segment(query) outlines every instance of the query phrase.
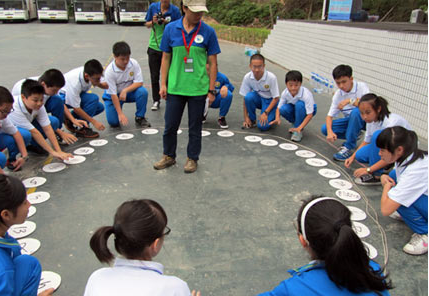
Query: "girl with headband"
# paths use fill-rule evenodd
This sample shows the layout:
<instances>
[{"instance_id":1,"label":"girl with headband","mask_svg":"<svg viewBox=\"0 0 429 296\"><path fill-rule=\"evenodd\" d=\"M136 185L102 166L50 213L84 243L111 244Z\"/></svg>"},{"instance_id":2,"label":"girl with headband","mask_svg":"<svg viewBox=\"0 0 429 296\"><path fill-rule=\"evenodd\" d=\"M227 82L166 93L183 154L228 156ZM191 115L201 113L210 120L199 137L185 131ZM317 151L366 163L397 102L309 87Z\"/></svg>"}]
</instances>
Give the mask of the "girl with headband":
<instances>
[{"instance_id":1,"label":"girl with headband","mask_svg":"<svg viewBox=\"0 0 429 296\"><path fill-rule=\"evenodd\" d=\"M187 283L176 277L163 274L164 268L162 264L151 261L160 251L163 245L165 236L170 233L170 229L167 225L167 217L163 208L154 200L141 199L124 202L117 210L113 226L105 226L100 228L95 232L90 241L90 246L100 262L109 263L114 260L114 256L110 251L107 245L108 237L113 234L115 248L122 258L116 258L112 267L104 268L95 271L88 280L84 296L115 296L119 295L136 296L173 296L191 296ZM193 291L192 296L199 295Z\"/></svg>"},{"instance_id":2,"label":"girl with headband","mask_svg":"<svg viewBox=\"0 0 429 296\"><path fill-rule=\"evenodd\" d=\"M350 219L351 213L348 208L336 199L328 197L313 197L304 203L299 212L296 226L300 243L310 255L313 261L302 267L289 271L292 277L282 282L272 291L260 294L259 296L316 295L390 295L387 290L392 288L390 281L387 281L378 264L370 260L363 244L352 228L352 223Z\"/></svg>"}]
</instances>

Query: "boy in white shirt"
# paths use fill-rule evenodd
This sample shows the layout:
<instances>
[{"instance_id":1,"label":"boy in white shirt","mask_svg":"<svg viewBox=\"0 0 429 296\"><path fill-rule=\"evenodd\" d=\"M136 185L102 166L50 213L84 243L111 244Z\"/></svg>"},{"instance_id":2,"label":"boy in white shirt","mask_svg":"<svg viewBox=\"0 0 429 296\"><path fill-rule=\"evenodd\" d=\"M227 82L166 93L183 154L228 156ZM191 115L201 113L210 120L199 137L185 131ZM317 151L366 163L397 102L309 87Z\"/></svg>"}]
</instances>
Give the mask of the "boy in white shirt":
<instances>
[{"instance_id":1,"label":"boy in white shirt","mask_svg":"<svg viewBox=\"0 0 429 296\"><path fill-rule=\"evenodd\" d=\"M339 161L344 161L352 155L355 148L358 137L361 131L365 129L365 122L361 117L359 110L357 107L361 97L369 92L368 86L362 82L357 82L353 80L352 69L349 65L338 65L333 71L333 77L339 89L335 93L332 99L332 103L326 118L326 124L322 125L321 132L325 135L327 140L334 143L338 138L347 140L343 144L339 152L335 153L333 159ZM344 114L344 118L332 119L337 116L340 112Z\"/></svg>"},{"instance_id":2,"label":"boy in white shirt","mask_svg":"<svg viewBox=\"0 0 429 296\"><path fill-rule=\"evenodd\" d=\"M73 109L72 116L82 119L89 123L92 123L97 130L101 131L105 129L105 126L99 121L94 118L97 115L104 111L104 105L100 102L98 97L96 94L88 92L92 86L107 89L108 85L100 81L103 73L103 68L101 64L98 60L93 59L86 62L84 66L76 68L68 72L64 75L66 83L64 87L60 90L59 94L65 102L66 106ZM66 118L65 123L66 127L78 137L89 138L98 138L100 134L87 127L75 128L72 122Z\"/></svg>"},{"instance_id":3,"label":"boy in white shirt","mask_svg":"<svg viewBox=\"0 0 429 296\"><path fill-rule=\"evenodd\" d=\"M58 129L59 123L58 119L53 116L48 116L44 104L44 88L40 83L34 80L28 79L22 84L21 96L14 98L13 111L9 116L10 119L15 126L28 130L31 134L32 139L30 144L27 149L38 154L46 154L46 151L53 156L62 160L69 159L72 155L61 150L54 132L54 130ZM53 147L53 149L44 138L48 138Z\"/></svg>"},{"instance_id":4,"label":"boy in white shirt","mask_svg":"<svg viewBox=\"0 0 429 296\"><path fill-rule=\"evenodd\" d=\"M312 93L306 88L302 86L302 75L299 71L294 70L287 72L285 79L286 87L281 96L276 112L276 119L270 123L270 125L275 124L280 125L281 122L280 115L295 125L288 131L292 133L291 140L296 142L300 142L302 138L302 131L311 120L317 111L317 106L314 101Z\"/></svg>"},{"instance_id":5,"label":"boy in white shirt","mask_svg":"<svg viewBox=\"0 0 429 296\"><path fill-rule=\"evenodd\" d=\"M250 59L250 66L251 71L244 76L240 90L240 94L244 97L243 108L244 116L243 129L253 127L257 124L258 128L262 131L266 131L270 128L270 124L275 118L277 105L279 100L279 90L276 76L272 73L265 70L265 58L260 54L254 54ZM256 123L256 109L261 109L261 114Z\"/></svg>"},{"instance_id":6,"label":"boy in white shirt","mask_svg":"<svg viewBox=\"0 0 429 296\"><path fill-rule=\"evenodd\" d=\"M140 127L150 127L150 124L145 117L148 93L143 86L143 78L140 66L135 59L130 58L131 52L129 45L125 42L118 42L113 45L114 62L113 60L106 69L104 78L109 88L103 93L103 99L105 104L107 120L110 126L115 127L122 125L128 125L128 119L122 111L122 105L125 103L136 103L135 124Z\"/></svg>"}]
</instances>

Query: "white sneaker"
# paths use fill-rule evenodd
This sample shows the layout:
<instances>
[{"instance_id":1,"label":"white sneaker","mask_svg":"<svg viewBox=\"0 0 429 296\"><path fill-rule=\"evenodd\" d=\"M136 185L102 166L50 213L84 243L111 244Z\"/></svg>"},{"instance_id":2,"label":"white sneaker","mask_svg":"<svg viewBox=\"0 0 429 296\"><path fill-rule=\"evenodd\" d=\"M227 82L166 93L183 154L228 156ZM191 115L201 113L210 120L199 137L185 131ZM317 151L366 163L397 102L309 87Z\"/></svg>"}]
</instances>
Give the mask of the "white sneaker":
<instances>
[{"instance_id":1,"label":"white sneaker","mask_svg":"<svg viewBox=\"0 0 429 296\"><path fill-rule=\"evenodd\" d=\"M428 252L428 235L426 234L420 234L414 233L411 238L409 242L403 247L403 251L408 254L415 255L420 255L424 254Z\"/></svg>"},{"instance_id":2,"label":"white sneaker","mask_svg":"<svg viewBox=\"0 0 429 296\"><path fill-rule=\"evenodd\" d=\"M403 219L401 215L396 211L389 215L390 219L391 218L398 221L403 221Z\"/></svg>"},{"instance_id":3,"label":"white sneaker","mask_svg":"<svg viewBox=\"0 0 429 296\"><path fill-rule=\"evenodd\" d=\"M151 109L153 111L157 111L159 109L160 103L159 101L155 101L152 106Z\"/></svg>"},{"instance_id":4,"label":"white sneaker","mask_svg":"<svg viewBox=\"0 0 429 296\"><path fill-rule=\"evenodd\" d=\"M295 132L297 131L293 132L292 137L291 135L291 140L295 142L300 142L302 138L302 133L300 132Z\"/></svg>"}]
</instances>

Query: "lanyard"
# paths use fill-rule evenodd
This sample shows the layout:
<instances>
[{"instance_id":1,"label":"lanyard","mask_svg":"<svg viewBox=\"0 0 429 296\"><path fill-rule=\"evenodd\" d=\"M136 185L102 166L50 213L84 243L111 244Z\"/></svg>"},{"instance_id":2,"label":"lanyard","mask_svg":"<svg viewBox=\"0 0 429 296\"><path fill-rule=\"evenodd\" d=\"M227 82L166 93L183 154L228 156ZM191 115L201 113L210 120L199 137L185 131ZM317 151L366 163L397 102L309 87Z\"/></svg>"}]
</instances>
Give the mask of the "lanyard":
<instances>
[{"instance_id":1,"label":"lanyard","mask_svg":"<svg viewBox=\"0 0 429 296\"><path fill-rule=\"evenodd\" d=\"M182 28L182 35L185 48L187 52L187 56L184 57L185 64L186 62L187 64L187 59L189 55L190 49L190 48L200 29L201 25L201 21L200 21L197 29L194 33L190 42L189 47L187 44L184 31Z\"/></svg>"},{"instance_id":2,"label":"lanyard","mask_svg":"<svg viewBox=\"0 0 429 296\"><path fill-rule=\"evenodd\" d=\"M144 267L137 267L143 270L153 271L161 275L163 275L161 274L163 273L158 270L152 268Z\"/></svg>"}]
</instances>

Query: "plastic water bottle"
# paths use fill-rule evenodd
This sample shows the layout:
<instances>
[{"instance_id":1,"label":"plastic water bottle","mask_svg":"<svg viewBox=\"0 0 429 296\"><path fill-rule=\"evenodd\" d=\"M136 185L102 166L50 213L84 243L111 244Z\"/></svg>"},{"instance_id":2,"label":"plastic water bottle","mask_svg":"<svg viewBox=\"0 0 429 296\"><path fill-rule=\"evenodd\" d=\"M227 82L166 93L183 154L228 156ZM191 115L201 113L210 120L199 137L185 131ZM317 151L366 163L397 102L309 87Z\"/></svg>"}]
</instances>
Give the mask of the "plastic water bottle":
<instances>
[{"instance_id":1,"label":"plastic water bottle","mask_svg":"<svg viewBox=\"0 0 429 296\"><path fill-rule=\"evenodd\" d=\"M312 87L313 89L316 85L316 83L315 78L316 74L315 72L311 72L311 75L310 84Z\"/></svg>"},{"instance_id":2,"label":"plastic water bottle","mask_svg":"<svg viewBox=\"0 0 429 296\"><path fill-rule=\"evenodd\" d=\"M327 78L323 78L323 93L328 93L329 91L329 80Z\"/></svg>"},{"instance_id":3,"label":"plastic water bottle","mask_svg":"<svg viewBox=\"0 0 429 296\"><path fill-rule=\"evenodd\" d=\"M330 79L329 86L329 94L333 94L334 92L334 82L331 80Z\"/></svg>"},{"instance_id":4,"label":"plastic water bottle","mask_svg":"<svg viewBox=\"0 0 429 296\"><path fill-rule=\"evenodd\" d=\"M321 93L322 91L322 79L321 81L322 77L318 74L316 72L315 79L316 84L315 87L313 89L314 92L317 93Z\"/></svg>"}]
</instances>

